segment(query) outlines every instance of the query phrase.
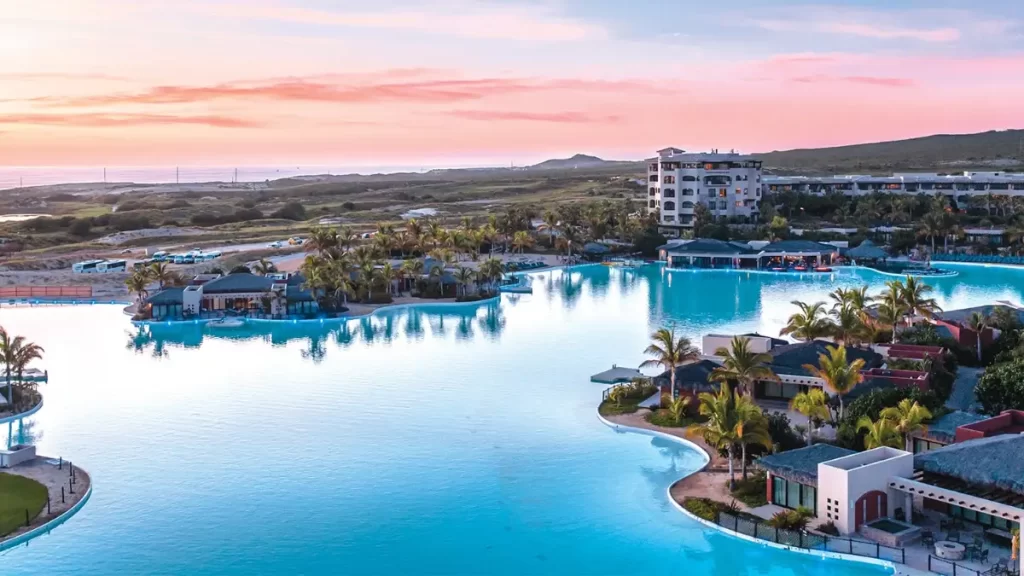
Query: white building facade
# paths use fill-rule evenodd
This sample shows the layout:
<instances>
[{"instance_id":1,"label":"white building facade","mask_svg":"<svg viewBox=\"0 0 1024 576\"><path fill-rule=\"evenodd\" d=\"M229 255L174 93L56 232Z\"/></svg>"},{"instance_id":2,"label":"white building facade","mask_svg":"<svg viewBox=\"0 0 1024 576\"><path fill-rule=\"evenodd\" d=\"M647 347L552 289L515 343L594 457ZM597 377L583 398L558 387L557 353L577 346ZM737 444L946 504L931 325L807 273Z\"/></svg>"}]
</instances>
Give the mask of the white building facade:
<instances>
[{"instance_id":1,"label":"white building facade","mask_svg":"<svg viewBox=\"0 0 1024 576\"><path fill-rule=\"evenodd\" d=\"M868 195L876 192L891 194L941 194L958 200L975 196L1024 196L1024 174L1008 173L1000 171L986 172L971 171L957 174L922 173L896 173L890 176L843 175L815 177L789 176L764 176L765 192L795 192L822 195L830 193L841 193L848 196Z\"/></svg>"},{"instance_id":2,"label":"white building facade","mask_svg":"<svg viewBox=\"0 0 1024 576\"><path fill-rule=\"evenodd\" d=\"M755 222L759 214L762 185L761 160L733 152L687 153L677 148L658 150L658 157L648 159L648 212L659 215L659 226L666 231L678 231L693 228L694 207L699 204L705 205L714 218L734 217L747 222Z\"/></svg>"}]
</instances>

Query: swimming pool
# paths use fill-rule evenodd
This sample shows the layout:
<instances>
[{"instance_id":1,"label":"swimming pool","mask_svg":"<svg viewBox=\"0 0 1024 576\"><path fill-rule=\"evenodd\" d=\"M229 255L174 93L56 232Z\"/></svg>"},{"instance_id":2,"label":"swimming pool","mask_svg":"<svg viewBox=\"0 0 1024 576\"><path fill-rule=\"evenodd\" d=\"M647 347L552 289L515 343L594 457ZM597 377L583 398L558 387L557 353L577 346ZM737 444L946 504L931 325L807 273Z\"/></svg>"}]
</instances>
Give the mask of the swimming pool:
<instances>
[{"instance_id":1,"label":"swimming pool","mask_svg":"<svg viewBox=\"0 0 1024 576\"><path fill-rule=\"evenodd\" d=\"M46 347L46 403L26 432L45 454L69 457L89 471L95 484L92 499L75 517L49 535L0 555L4 574L497 574L826 574L838 576L884 573L880 568L770 549L719 534L684 517L666 501L665 487L701 464L699 456L668 440L614 431L601 424L594 413L603 388L588 377L611 366L639 363L651 329L672 321L695 338L710 330L776 333L790 313L789 300L822 298L832 288L869 282L877 291L888 278L863 271L801 277L730 272L674 273L655 266L630 271L594 266L533 274L533 295L503 295L500 302L471 306L439 306L396 310L341 326L287 325L212 332L199 326L154 326L140 335L117 306L0 309L0 324ZM1006 299L1021 302L1024 272L960 268L959 277L933 281L943 306L958 307Z\"/></svg>"}]
</instances>

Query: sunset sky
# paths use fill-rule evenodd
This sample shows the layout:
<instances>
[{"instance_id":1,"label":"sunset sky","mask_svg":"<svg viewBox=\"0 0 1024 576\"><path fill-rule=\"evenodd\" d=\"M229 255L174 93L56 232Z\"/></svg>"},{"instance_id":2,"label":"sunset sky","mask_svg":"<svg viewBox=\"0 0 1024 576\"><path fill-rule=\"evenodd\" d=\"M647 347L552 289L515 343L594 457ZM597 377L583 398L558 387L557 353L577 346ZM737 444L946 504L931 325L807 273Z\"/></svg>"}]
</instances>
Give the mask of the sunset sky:
<instances>
[{"instance_id":1,"label":"sunset sky","mask_svg":"<svg viewBox=\"0 0 1024 576\"><path fill-rule=\"evenodd\" d=\"M1024 2L1017 0L850 0L833 4L774 0L715 2L680 0L394 0L387 2L335 0L5 0L0 15L0 165L211 165L308 164L396 166L439 166L534 161L581 152L612 158L638 158L669 144L689 149L736 148L749 152L875 141L926 135L1024 127Z\"/></svg>"}]
</instances>

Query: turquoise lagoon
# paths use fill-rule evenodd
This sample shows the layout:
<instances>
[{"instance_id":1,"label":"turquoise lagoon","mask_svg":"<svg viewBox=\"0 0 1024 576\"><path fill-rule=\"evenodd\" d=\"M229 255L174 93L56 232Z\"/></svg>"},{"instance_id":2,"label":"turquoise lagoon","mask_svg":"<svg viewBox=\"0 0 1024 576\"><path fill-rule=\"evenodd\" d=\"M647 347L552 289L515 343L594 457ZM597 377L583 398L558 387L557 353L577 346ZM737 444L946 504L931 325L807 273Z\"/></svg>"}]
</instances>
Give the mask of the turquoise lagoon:
<instances>
[{"instance_id":1,"label":"turquoise lagoon","mask_svg":"<svg viewBox=\"0 0 1024 576\"><path fill-rule=\"evenodd\" d=\"M719 534L684 517L666 501L668 484L701 466L701 457L683 445L649 436L612 431L597 420L595 410L603 388L588 377L615 364L636 365L652 329L672 322L695 339L707 331L776 333L791 311L790 299L819 300L836 287L867 283L878 291L887 278L863 269L808 277L727 272L668 272L655 265L632 271L594 266L533 274L534 293L469 307L444 305L397 309L343 325L231 329L157 325L141 331L113 306L2 308L0 324L45 346L50 377L43 411L3 435L37 442L42 453L70 458L92 473L93 499L72 519L52 533L0 554L0 570L4 575L199 574L540 574L853 575L885 573L878 567L775 550ZM938 300L948 308L1023 298L1024 271L959 267L959 277L932 280Z\"/></svg>"}]
</instances>

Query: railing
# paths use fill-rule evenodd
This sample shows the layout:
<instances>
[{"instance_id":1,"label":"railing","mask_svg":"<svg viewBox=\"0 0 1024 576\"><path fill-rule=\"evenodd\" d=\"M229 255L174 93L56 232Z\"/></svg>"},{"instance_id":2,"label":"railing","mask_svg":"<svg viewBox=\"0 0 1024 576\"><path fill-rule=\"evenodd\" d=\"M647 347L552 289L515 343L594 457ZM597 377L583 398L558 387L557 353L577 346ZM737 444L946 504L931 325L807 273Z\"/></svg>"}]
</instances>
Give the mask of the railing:
<instances>
[{"instance_id":1,"label":"railing","mask_svg":"<svg viewBox=\"0 0 1024 576\"><path fill-rule=\"evenodd\" d=\"M928 561L928 570L933 573L954 576L1013 576L1020 573L1015 566L996 565L984 570L981 570L964 565L951 560L943 559L929 554Z\"/></svg>"},{"instance_id":2,"label":"railing","mask_svg":"<svg viewBox=\"0 0 1024 576\"><path fill-rule=\"evenodd\" d=\"M10 286L0 287L0 298L90 298L92 295L92 286Z\"/></svg>"},{"instance_id":3,"label":"railing","mask_svg":"<svg viewBox=\"0 0 1024 576\"><path fill-rule=\"evenodd\" d=\"M804 531L777 528L764 523L741 517L725 512L719 512L717 522L720 526L741 534L787 546L876 558L905 564L906 558L904 549L876 543L809 533Z\"/></svg>"}]
</instances>

